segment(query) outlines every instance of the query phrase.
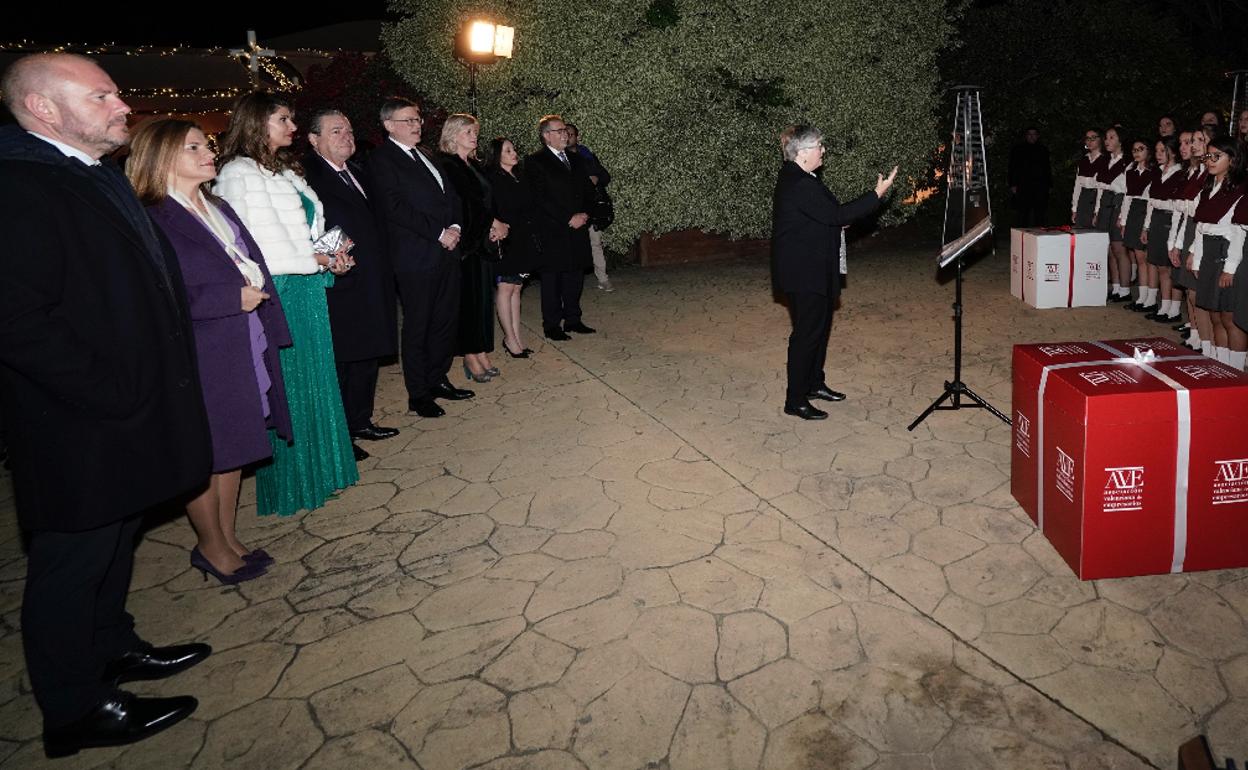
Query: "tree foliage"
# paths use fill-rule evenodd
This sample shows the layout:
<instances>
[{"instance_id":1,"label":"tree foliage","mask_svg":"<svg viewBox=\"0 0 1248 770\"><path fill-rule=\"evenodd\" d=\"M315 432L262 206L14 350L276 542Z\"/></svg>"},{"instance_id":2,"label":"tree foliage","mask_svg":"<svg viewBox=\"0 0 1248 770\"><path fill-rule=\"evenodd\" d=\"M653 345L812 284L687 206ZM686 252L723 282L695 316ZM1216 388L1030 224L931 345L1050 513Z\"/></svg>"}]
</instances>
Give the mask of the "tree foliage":
<instances>
[{"instance_id":1,"label":"tree foliage","mask_svg":"<svg viewBox=\"0 0 1248 770\"><path fill-rule=\"evenodd\" d=\"M771 189L779 166L778 133L789 122L809 122L825 132L825 182L845 195L857 195L894 162L902 166L898 200L909 193L904 177L921 178L943 126L937 56L954 33L943 0L900 0L884 5L866 0L794 0L781 4L758 0L599 0L577 3L566 0L393 0L403 18L383 31L383 44L397 71L414 87L451 111L467 109L468 71L451 56L453 39L463 21L482 16L516 27L514 58L479 68L479 104L483 138L508 134L527 152L537 148L536 122L543 113L558 112L581 127L584 140L612 170L617 222L607 233L609 246L625 247L642 232L662 233L692 227L739 236L762 236L770 230ZM904 207L894 203L889 218L905 217Z\"/></svg>"},{"instance_id":2,"label":"tree foliage","mask_svg":"<svg viewBox=\"0 0 1248 770\"><path fill-rule=\"evenodd\" d=\"M1025 0L1011 1L968 11L962 33L963 44L944 63L950 77L982 85L986 127L994 140L988 161L995 187L1004 185L1008 150L1026 126L1037 126L1051 151L1055 174L1055 199L1070 191L1085 129L1121 124L1128 138L1155 138L1159 116L1172 113L1180 130L1196 125L1201 111L1222 106L1229 89L1219 67L1177 29L1175 19L1135 0L1104 0L1096 3L1068 0L1040 3Z\"/></svg>"},{"instance_id":3,"label":"tree foliage","mask_svg":"<svg viewBox=\"0 0 1248 770\"><path fill-rule=\"evenodd\" d=\"M358 143L375 145L385 138L378 112L381 100L384 96L397 95L419 100L422 96L396 73L385 55L369 56L359 53L343 52L334 56L328 63L315 65L309 69L304 87L296 96L299 114L305 118L318 109L327 108L339 110L349 118Z\"/></svg>"}]
</instances>

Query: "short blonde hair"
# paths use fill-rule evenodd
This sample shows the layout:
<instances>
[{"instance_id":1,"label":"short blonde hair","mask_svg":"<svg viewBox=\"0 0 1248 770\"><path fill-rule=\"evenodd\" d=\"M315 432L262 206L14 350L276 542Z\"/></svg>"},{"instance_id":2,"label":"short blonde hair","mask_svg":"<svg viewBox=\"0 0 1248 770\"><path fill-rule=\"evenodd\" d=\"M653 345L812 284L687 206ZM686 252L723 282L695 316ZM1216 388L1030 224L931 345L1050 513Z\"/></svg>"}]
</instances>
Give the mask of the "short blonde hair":
<instances>
[{"instance_id":1,"label":"short blonde hair","mask_svg":"<svg viewBox=\"0 0 1248 770\"><path fill-rule=\"evenodd\" d=\"M129 156L126 162L125 171L140 200L147 204L158 203L166 198L170 176L176 165L178 155L182 150L190 130L200 128L195 122L173 118L159 118L146 121L137 128L132 137Z\"/></svg>"},{"instance_id":2,"label":"short blonde hair","mask_svg":"<svg viewBox=\"0 0 1248 770\"><path fill-rule=\"evenodd\" d=\"M443 126L438 146L441 151L451 154L457 154L456 139L461 132L472 125L480 126L477 120L473 115L462 113L449 115ZM475 147L468 157L477 158L477 151Z\"/></svg>"}]
</instances>

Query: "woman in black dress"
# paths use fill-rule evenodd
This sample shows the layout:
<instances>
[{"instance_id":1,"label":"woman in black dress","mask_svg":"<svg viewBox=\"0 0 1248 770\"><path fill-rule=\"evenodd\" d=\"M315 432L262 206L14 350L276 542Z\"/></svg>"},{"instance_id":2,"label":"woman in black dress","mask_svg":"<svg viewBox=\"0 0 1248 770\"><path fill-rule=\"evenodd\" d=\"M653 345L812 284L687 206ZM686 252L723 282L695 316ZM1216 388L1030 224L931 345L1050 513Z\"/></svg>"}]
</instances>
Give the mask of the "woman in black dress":
<instances>
[{"instance_id":1,"label":"woman in black dress","mask_svg":"<svg viewBox=\"0 0 1248 770\"><path fill-rule=\"evenodd\" d=\"M499 254L498 241L506 235L506 226L494 219L491 186L477 160L478 122L472 115L454 113L445 121L439 143L439 161L441 169L457 193L462 205L460 249L462 274L458 338L458 352L463 356L465 376L480 384L486 382L500 373L490 362L488 354L493 351L493 298L494 266Z\"/></svg>"},{"instance_id":2,"label":"woman in black dress","mask_svg":"<svg viewBox=\"0 0 1248 770\"><path fill-rule=\"evenodd\" d=\"M508 235L500 243L503 258L496 266L497 283L496 310L499 322L504 334L503 346L512 358L528 358L533 351L524 346L521 337L520 308L524 280L533 269L533 252L536 248L530 223L530 197L527 193L519 168L519 155L512 141L504 136L492 140L485 171L494 191L494 217L509 227Z\"/></svg>"}]
</instances>

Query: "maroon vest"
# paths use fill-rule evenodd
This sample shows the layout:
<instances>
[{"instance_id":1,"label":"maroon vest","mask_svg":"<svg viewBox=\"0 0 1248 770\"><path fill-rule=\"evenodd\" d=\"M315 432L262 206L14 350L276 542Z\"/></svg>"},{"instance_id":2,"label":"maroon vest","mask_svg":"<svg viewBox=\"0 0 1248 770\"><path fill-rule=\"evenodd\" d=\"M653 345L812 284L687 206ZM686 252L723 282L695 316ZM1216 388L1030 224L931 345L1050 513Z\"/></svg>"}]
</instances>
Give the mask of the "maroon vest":
<instances>
[{"instance_id":1,"label":"maroon vest","mask_svg":"<svg viewBox=\"0 0 1248 770\"><path fill-rule=\"evenodd\" d=\"M1199 173L1189 177L1184 175L1184 181L1181 188L1173 197L1182 200L1195 200L1199 194L1203 191L1206 178L1206 172L1203 164L1199 169Z\"/></svg>"},{"instance_id":2,"label":"maroon vest","mask_svg":"<svg viewBox=\"0 0 1248 770\"><path fill-rule=\"evenodd\" d=\"M1132 162L1125 153L1120 156L1117 161L1110 162L1109 155L1104 153L1097 159L1106 161L1101 168L1096 173L1097 181L1106 184L1112 183L1120 174L1124 173L1129 164Z\"/></svg>"},{"instance_id":3,"label":"maroon vest","mask_svg":"<svg viewBox=\"0 0 1248 770\"><path fill-rule=\"evenodd\" d=\"M1141 196L1146 188L1158 178L1159 174L1154 175L1154 169L1148 168L1141 170L1134 164L1126 170L1126 194L1130 196Z\"/></svg>"},{"instance_id":4,"label":"maroon vest","mask_svg":"<svg viewBox=\"0 0 1248 770\"><path fill-rule=\"evenodd\" d=\"M1243 196L1243 186L1232 187L1225 181L1217 193L1210 195L1207 189L1200 192L1194 215L1195 221L1211 224L1219 222Z\"/></svg>"},{"instance_id":5,"label":"maroon vest","mask_svg":"<svg viewBox=\"0 0 1248 770\"><path fill-rule=\"evenodd\" d=\"M1087 154L1081 157L1078 164L1077 176L1084 177L1094 177L1108 165L1108 155L1102 152L1095 161L1090 160Z\"/></svg>"},{"instance_id":6,"label":"maroon vest","mask_svg":"<svg viewBox=\"0 0 1248 770\"><path fill-rule=\"evenodd\" d=\"M1183 186L1187 181L1182 170L1177 171L1168 178L1163 181L1161 168L1153 169L1152 186L1149 191L1149 197L1154 200L1171 200L1177 197Z\"/></svg>"}]
</instances>

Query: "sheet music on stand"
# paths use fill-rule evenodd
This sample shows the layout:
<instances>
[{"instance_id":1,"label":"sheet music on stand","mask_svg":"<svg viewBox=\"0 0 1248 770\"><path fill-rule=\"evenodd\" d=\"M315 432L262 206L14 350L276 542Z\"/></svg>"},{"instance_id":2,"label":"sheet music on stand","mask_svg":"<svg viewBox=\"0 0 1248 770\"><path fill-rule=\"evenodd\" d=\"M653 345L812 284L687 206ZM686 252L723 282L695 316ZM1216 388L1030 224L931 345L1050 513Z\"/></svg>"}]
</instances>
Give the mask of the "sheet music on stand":
<instances>
[{"instance_id":1,"label":"sheet music on stand","mask_svg":"<svg viewBox=\"0 0 1248 770\"><path fill-rule=\"evenodd\" d=\"M973 245L987 235L993 231L990 219L983 219L961 236L943 246L939 254L939 267L943 268L957 259Z\"/></svg>"}]
</instances>

